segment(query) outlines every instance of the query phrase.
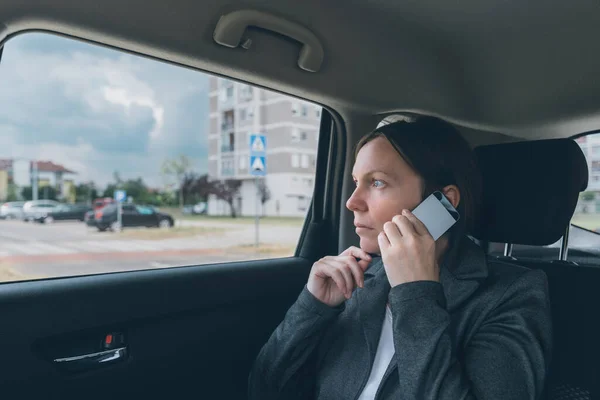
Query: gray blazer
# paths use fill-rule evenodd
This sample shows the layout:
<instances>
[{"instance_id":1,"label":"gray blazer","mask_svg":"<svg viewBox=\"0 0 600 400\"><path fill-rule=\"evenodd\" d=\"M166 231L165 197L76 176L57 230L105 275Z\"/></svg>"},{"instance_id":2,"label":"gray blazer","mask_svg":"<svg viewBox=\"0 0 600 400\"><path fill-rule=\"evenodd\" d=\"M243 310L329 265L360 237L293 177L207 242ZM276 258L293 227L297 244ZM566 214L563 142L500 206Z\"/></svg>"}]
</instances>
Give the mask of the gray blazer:
<instances>
[{"instance_id":1,"label":"gray blazer","mask_svg":"<svg viewBox=\"0 0 600 400\"><path fill-rule=\"evenodd\" d=\"M532 270L486 258L482 249L470 240L465 238L458 264L452 270L442 265L439 282L421 281L398 285L391 290L380 258L374 259L366 271L364 288L355 290L352 297L338 308L332 308L318 301L305 287L280 324L259 353L249 377L249 398L258 400L277 399L306 399L333 400L356 399L366 384L374 360L388 299L392 313L395 354L378 389L376 399L490 399L515 400L538 399L542 393L551 353L551 320L546 275L541 270Z\"/></svg>"}]
</instances>

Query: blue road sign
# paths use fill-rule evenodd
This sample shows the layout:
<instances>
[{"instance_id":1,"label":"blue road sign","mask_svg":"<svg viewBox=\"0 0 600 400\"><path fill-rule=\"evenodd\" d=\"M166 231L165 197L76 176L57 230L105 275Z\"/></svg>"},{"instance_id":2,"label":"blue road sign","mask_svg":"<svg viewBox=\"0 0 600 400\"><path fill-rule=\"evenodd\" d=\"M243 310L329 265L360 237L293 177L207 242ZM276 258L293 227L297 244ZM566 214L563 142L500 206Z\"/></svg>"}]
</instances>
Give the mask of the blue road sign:
<instances>
[{"instance_id":1,"label":"blue road sign","mask_svg":"<svg viewBox=\"0 0 600 400\"><path fill-rule=\"evenodd\" d=\"M249 154L250 158L249 167L249 171L252 176L266 176L266 148L267 150L266 136L262 134L251 134L249 144Z\"/></svg>"},{"instance_id":2,"label":"blue road sign","mask_svg":"<svg viewBox=\"0 0 600 400\"><path fill-rule=\"evenodd\" d=\"M117 190L115 191L114 192L114 199L118 202L124 202L127 196L126 195L126 191L124 190Z\"/></svg>"},{"instance_id":3,"label":"blue road sign","mask_svg":"<svg viewBox=\"0 0 600 400\"><path fill-rule=\"evenodd\" d=\"M254 176L265 176L266 174L266 157L264 156L250 156L250 174Z\"/></svg>"}]
</instances>

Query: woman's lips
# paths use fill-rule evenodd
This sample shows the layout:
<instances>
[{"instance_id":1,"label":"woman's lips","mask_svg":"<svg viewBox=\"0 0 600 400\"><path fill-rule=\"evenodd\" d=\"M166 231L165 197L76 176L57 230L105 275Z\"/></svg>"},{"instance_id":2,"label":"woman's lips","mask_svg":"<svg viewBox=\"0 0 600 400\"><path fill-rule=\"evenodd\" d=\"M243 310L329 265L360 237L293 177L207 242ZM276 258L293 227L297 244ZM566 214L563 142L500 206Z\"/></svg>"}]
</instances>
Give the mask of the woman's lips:
<instances>
[{"instance_id":1,"label":"woman's lips","mask_svg":"<svg viewBox=\"0 0 600 400\"><path fill-rule=\"evenodd\" d=\"M355 231L358 233L356 234L365 233L369 231L373 229L372 228L366 225L358 223L355 223Z\"/></svg>"}]
</instances>

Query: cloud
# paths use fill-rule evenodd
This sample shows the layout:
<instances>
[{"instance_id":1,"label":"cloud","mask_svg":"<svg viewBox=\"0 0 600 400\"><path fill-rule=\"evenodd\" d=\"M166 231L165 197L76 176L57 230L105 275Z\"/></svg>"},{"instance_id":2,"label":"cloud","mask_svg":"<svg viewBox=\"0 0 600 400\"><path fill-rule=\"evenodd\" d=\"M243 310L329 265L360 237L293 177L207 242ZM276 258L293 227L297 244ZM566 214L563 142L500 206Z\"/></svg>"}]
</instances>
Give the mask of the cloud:
<instances>
[{"instance_id":1,"label":"cloud","mask_svg":"<svg viewBox=\"0 0 600 400\"><path fill-rule=\"evenodd\" d=\"M207 162L208 76L200 72L49 34L31 33L15 37L6 44L0 67L0 140L0 158L27 157L52 161L78 172L76 180L93 180L101 186L111 181L116 169L124 179L141 177L153 186L161 185L160 166L163 160L185 154L191 158L198 172L205 172Z\"/></svg>"}]
</instances>

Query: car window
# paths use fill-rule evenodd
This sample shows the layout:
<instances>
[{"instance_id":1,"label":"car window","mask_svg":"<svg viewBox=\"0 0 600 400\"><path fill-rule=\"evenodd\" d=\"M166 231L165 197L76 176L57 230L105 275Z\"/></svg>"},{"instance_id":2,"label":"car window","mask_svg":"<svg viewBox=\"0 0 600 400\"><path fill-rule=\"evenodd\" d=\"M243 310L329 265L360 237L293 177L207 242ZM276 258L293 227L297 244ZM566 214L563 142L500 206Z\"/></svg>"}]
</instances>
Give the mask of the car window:
<instances>
[{"instance_id":1,"label":"car window","mask_svg":"<svg viewBox=\"0 0 600 400\"><path fill-rule=\"evenodd\" d=\"M140 206L136 206L135 209L136 209L138 213L145 215L150 215L154 213L154 211L152 208L148 207Z\"/></svg>"},{"instance_id":2,"label":"car window","mask_svg":"<svg viewBox=\"0 0 600 400\"><path fill-rule=\"evenodd\" d=\"M159 268L293 256L313 195L321 106L247 84L76 40L44 33L27 33L13 37L4 44L0 74L0 201L57 201L52 204L28 204L34 210L22 212L26 225L16 218L0 220L3 238L0 242L0 281L50 278L79 273ZM94 211L85 218L76 214L43 224L28 220L59 204L87 204ZM120 201L146 215L156 210L157 219L120 218L113 201ZM65 264L86 266L64 269Z\"/></svg>"}]
</instances>

